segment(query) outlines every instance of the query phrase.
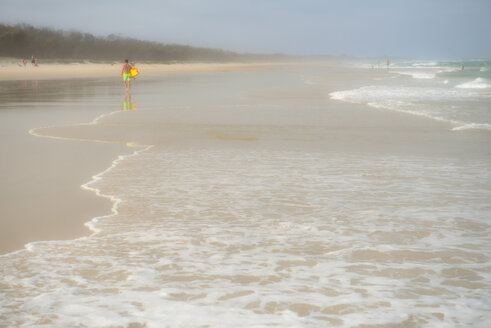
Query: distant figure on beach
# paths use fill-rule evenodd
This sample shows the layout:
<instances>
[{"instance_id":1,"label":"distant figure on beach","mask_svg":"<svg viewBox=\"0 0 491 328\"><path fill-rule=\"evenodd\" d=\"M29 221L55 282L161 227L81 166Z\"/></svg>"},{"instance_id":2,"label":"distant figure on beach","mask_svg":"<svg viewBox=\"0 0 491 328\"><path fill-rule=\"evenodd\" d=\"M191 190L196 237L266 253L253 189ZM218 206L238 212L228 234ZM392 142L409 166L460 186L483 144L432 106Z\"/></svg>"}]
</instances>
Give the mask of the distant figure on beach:
<instances>
[{"instance_id":1,"label":"distant figure on beach","mask_svg":"<svg viewBox=\"0 0 491 328\"><path fill-rule=\"evenodd\" d=\"M388 58L386 63L387 65L387 69L389 69L390 64L390 60Z\"/></svg>"},{"instance_id":2,"label":"distant figure on beach","mask_svg":"<svg viewBox=\"0 0 491 328\"><path fill-rule=\"evenodd\" d=\"M461 69L463 72L464 68L464 65L462 65Z\"/></svg>"},{"instance_id":3,"label":"distant figure on beach","mask_svg":"<svg viewBox=\"0 0 491 328\"><path fill-rule=\"evenodd\" d=\"M31 56L31 63L34 67L36 61L34 56Z\"/></svg>"},{"instance_id":4,"label":"distant figure on beach","mask_svg":"<svg viewBox=\"0 0 491 328\"><path fill-rule=\"evenodd\" d=\"M128 59L125 59L125 62L122 67L121 75L123 79L123 83L125 87L125 89L127 93L130 91L131 83L131 79L130 70L132 67L129 63Z\"/></svg>"},{"instance_id":5,"label":"distant figure on beach","mask_svg":"<svg viewBox=\"0 0 491 328\"><path fill-rule=\"evenodd\" d=\"M26 67L27 65L27 61L28 63L27 59L24 58L23 61L23 66Z\"/></svg>"}]
</instances>

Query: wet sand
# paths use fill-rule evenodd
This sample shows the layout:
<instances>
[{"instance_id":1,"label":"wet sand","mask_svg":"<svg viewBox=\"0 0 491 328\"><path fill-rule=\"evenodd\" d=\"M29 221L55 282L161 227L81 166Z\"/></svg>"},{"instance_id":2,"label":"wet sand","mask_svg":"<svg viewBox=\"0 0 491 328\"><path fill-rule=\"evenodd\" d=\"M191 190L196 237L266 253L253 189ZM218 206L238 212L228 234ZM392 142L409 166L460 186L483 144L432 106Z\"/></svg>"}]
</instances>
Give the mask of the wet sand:
<instances>
[{"instance_id":1,"label":"wet sand","mask_svg":"<svg viewBox=\"0 0 491 328\"><path fill-rule=\"evenodd\" d=\"M1 68L0 116L1 136L0 145L3 151L3 157L0 163L0 176L2 183L0 190L0 255L23 248L27 243L45 240L64 240L87 236L93 233L83 224L96 216L110 214L113 204L108 199L97 196L91 191L81 189L81 185L91 180L92 176L105 170L120 155L132 153L134 149L126 147L124 138L109 143L91 142L98 138L93 135L85 135L82 141L70 141L36 137L28 133L31 129L47 126L81 123L88 123L101 114L121 110L124 92L119 80L120 65L83 64L79 65L42 65L38 67L28 66L24 68L13 66ZM142 75L217 72L248 71L268 69L269 65L257 64L190 64L158 65L139 65Z\"/></svg>"},{"instance_id":2,"label":"wet sand","mask_svg":"<svg viewBox=\"0 0 491 328\"><path fill-rule=\"evenodd\" d=\"M309 86L286 86L259 88L248 90L223 90L223 94L198 94L175 102L169 97L166 106L129 112L101 119L97 125L70 125L36 129L38 134L77 140L92 138L114 143L129 142L145 145L155 145L159 146L200 144L225 145L236 143L246 147L300 148L309 147L325 150L359 153L391 154L456 155L465 147L467 156L480 155L484 147L479 136L469 134L465 136L451 131L451 124L412 115L329 99L328 94L333 91L348 88L355 88L374 76L386 77L387 73L358 70L333 71L327 84L320 88ZM235 106L234 97L260 103L257 107L250 106L245 109ZM306 110L298 111L299 107L307 104ZM177 98L187 96L173 94ZM205 84L208 77L202 77Z\"/></svg>"},{"instance_id":3,"label":"wet sand","mask_svg":"<svg viewBox=\"0 0 491 328\"><path fill-rule=\"evenodd\" d=\"M106 169L117 156L130 151L124 145L87 142L69 142L36 137L28 132L37 127L71 123L89 122L102 112L112 110L104 105L98 106L88 103L86 99L92 83L88 81L73 82L60 80L61 81L20 81L0 83L0 121L2 157L0 164L0 178L2 182L0 189L0 254L21 249L27 243L37 241L58 239L63 240L90 235L90 230L83 224L93 217L110 213L112 205L107 199L100 198L92 192L80 189L82 184L89 181L93 175Z\"/></svg>"},{"instance_id":4,"label":"wet sand","mask_svg":"<svg viewBox=\"0 0 491 328\"><path fill-rule=\"evenodd\" d=\"M92 223L101 232L92 238L39 243L25 251L0 257L5 298L3 316L11 325L43 322L57 326L145 325L158 327L162 323L241 326L267 325L316 327L334 324L341 327L364 326L474 326L486 317L486 291L489 272L487 211L489 139L485 134L452 131L453 124L331 99L330 92L393 81L389 73L326 64L322 66L293 67L283 70L246 72L146 75L135 81L130 105L122 105L121 85L110 79L77 80L73 88L54 93L51 97L21 104L15 114L33 118L35 112L26 108L44 108L52 119L39 117L31 134L13 144L32 141L53 147L54 175L59 169L61 176L48 179L73 187L85 182L78 174L93 174L109 166L116 152L133 152L124 143L154 146L119 163L93 186L120 199L116 215ZM83 199L69 190L50 194L61 204L67 199ZM26 166L36 167L35 145L25 148L34 153ZM100 114L97 124L76 124L89 121ZM51 161L48 151L41 151L42 160ZM15 169L22 156L10 168L15 173L28 171ZM87 199L86 208L96 209L95 202ZM35 196L30 199L23 193L25 203L34 204ZM43 207L56 213L56 205ZM73 213L69 220L75 225L77 219ZM62 85L57 82L52 85L54 91ZM72 179L69 172L79 172ZM50 85L40 83L46 91Z\"/></svg>"},{"instance_id":5,"label":"wet sand","mask_svg":"<svg viewBox=\"0 0 491 328\"><path fill-rule=\"evenodd\" d=\"M1 193L0 250L2 254L22 248L26 243L44 240L66 240L88 235L92 232L83 224L94 217L111 213L112 204L106 199L96 196L93 192L81 189L81 184L89 181L92 175L102 171L111 164L112 160L120 154L124 154L127 150L124 146L84 143L72 143L41 140L36 140L29 146L23 148L22 161L2 161L1 171L11 173L1 178L8 187L2 187Z\"/></svg>"},{"instance_id":6,"label":"wet sand","mask_svg":"<svg viewBox=\"0 0 491 328\"><path fill-rule=\"evenodd\" d=\"M120 155L134 152L124 145L129 142L144 145L222 145L228 147L234 143L241 147L301 149L305 147L339 152L391 154L455 155L465 148L467 156L480 155L485 147L479 138L471 134L466 137L451 131L449 124L400 113L384 111L329 99L328 92L362 86L367 79L388 77L385 72L360 70L333 70L323 88L306 85L260 85L260 72L271 67L266 65L154 65L153 78L151 74L139 79L132 97L140 100L140 110L110 116L100 120L98 124L73 124L77 122L89 122L101 113L121 110L123 89L112 77L104 82L110 97L107 103L98 104L90 111L83 107L86 101L96 101L88 90L95 90L92 80L66 104L61 101L67 94L56 94L50 99L25 104L26 107L43 108L42 115L33 111L22 114L9 110L9 119L3 121L6 137L1 141L9 155L0 168L3 182L0 230L0 254L22 248L27 242L56 239L70 239L92 233L83 224L95 216L109 214L113 203L79 187L106 168ZM163 72L188 73L190 80L203 79L203 86L186 90L186 80L178 77L166 86L165 102L156 107L154 98L160 91L151 89ZM227 90L219 90L218 94L204 92L205 83L213 83L216 71L226 71L235 75L232 80L251 79L243 83L249 87ZM62 120L46 101L66 107L82 104L82 108L77 112L63 114ZM249 108L234 107L237 99L246 99L263 105ZM93 69L100 73L116 75L119 68L105 65L103 70ZM74 74L73 67L64 66L56 77ZM309 104L309 109L298 112L298 106ZM33 127L36 135L49 137L41 138L27 134ZM8 126L18 128L10 134ZM288 135L282 131L288 125ZM46 72L42 66L38 72ZM328 62L321 67L331 66ZM7 102L4 109L10 109ZM286 66L290 71L294 66ZM79 91L76 83L74 90ZM55 77L48 74L43 77Z\"/></svg>"}]
</instances>

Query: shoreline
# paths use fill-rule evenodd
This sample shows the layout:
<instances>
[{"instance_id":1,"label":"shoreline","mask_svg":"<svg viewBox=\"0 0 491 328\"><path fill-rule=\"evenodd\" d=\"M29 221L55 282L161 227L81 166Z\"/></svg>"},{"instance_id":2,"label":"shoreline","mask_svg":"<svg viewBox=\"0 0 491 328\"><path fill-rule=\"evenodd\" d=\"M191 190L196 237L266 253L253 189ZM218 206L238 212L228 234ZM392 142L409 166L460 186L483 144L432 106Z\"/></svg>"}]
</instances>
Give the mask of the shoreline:
<instances>
[{"instance_id":1,"label":"shoreline","mask_svg":"<svg viewBox=\"0 0 491 328\"><path fill-rule=\"evenodd\" d=\"M47 126L30 130L32 135L9 134L10 143L23 152L7 170L0 170L6 177L3 192L10 186L25 191L15 196L19 211L28 208L33 226L49 219L42 211L70 210L53 226L59 232L49 240L27 243L23 249L0 256L4 264L6 306L5 315L10 323L63 325L94 324L84 313L111 304L95 321L111 324L131 324L135 314L145 317L138 325L158 325L152 314L175 304L184 305L179 322L190 312L204 312L219 304L219 314L228 315L231 306L244 308L244 317L259 309L264 314L276 315L278 307L259 302L265 296L281 300L281 309L290 309L318 326L325 320L315 314L329 308L323 305L370 285L356 306L372 310L372 297L379 303L394 299L394 309L415 307L423 301L405 296L421 296L429 309L466 287L462 298L475 302L463 310L474 315L468 322L478 321L486 295L482 291L486 267L486 205L489 151L488 139L479 134L454 133L450 124L414 115L333 99L329 93L362 86L378 77L393 81L390 76L368 71L327 68L319 78L313 67L291 71L289 66L280 71L222 74L159 75L140 80L133 99L139 106L128 110L122 103L121 85L111 78L39 81L40 94L15 93L22 83L14 82L1 84L13 94L0 109L0 124L7 133L9 126ZM334 271L326 278L337 288L339 280L347 283L319 298L303 287L318 283L323 273ZM35 202L44 193L30 194L36 187L49 188L57 184L79 188L78 192L59 190L43 198L53 200L36 209ZM292 305L288 293L275 293L286 283L312 302ZM82 193L91 194L103 207L88 199L82 211L69 203ZM45 173L37 161L55 165L47 185L34 180ZM452 269L467 259L479 263L456 277ZM26 175L20 188L9 184L11 174ZM87 232L73 237L64 234L72 225ZM27 300L32 317L18 319ZM70 151L79 153L69 166L63 164ZM85 312L74 317L72 304L78 304ZM49 152L36 150L41 144L54 145ZM444 319L458 301L441 310ZM25 230L29 226L14 218L11 222ZM91 209L99 211L82 221L81 216ZM398 290L402 276L411 287ZM411 312L426 320L428 312L418 310ZM383 294L389 285L397 289L394 295ZM271 278L271 272L286 273L282 279ZM210 302L192 301L204 293ZM435 292L439 298L426 299L429 290ZM9 161L8 140L4 140L7 150L4 161ZM68 307L59 303L60 297L68 299ZM25 174L24 168L35 168L30 176ZM289 273L302 278L300 283L290 277ZM224 281L224 286L214 286L213 281ZM155 292L164 290L165 298ZM374 265L367 271L367 261ZM336 313L343 321L344 313Z\"/></svg>"},{"instance_id":2,"label":"shoreline","mask_svg":"<svg viewBox=\"0 0 491 328\"><path fill-rule=\"evenodd\" d=\"M122 156L127 156L127 146L120 144L108 144L93 142L70 141L70 145L52 145L52 143L62 143L66 141L52 139L42 148L55 150L55 156L36 165L41 167L35 178L30 184L34 184L38 181L42 181L41 185L29 189L25 187L24 196L16 192L6 200L7 204L3 207L2 212L7 214L3 223L7 228L2 234L2 242L0 250L0 256L31 249L33 245L39 242L60 241L65 241L88 237L96 231L88 225L94 218L109 216L113 214L114 203L112 197L101 194L89 185L94 182L104 173ZM71 153L66 154L63 150L73 147L81 155L75 156ZM90 165L77 164L85 156L90 157ZM46 171L46 167L53 164L56 173ZM51 137L31 136L36 139L46 140ZM24 209L18 210L18 203L26 204ZM67 164L58 163L66 160Z\"/></svg>"},{"instance_id":3,"label":"shoreline","mask_svg":"<svg viewBox=\"0 0 491 328\"><path fill-rule=\"evenodd\" d=\"M144 145L127 142L116 142L84 138L82 139L41 134L34 132L39 129L56 129L57 125L52 127L41 127L30 129L29 134L35 138L58 140L72 142L81 142L97 144L124 145L125 149L140 148L128 154L119 152L116 158L112 160L111 165L98 173L91 176L90 180L79 185L80 190L88 191L99 199L104 200L110 200L110 214L101 214L102 208L96 204L90 204L96 212L100 214L93 215L79 227L85 231L81 235L75 236L59 236L53 239L47 239L35 240L26 242L22 248L4 251L0 250L0 257L9 256L25 251L32 252L38 243L56 241L71 241L79 239L88 238L100 232L100 229L95 227L95 223L102 219L109 218L118 214L118 207L122 200L113 195L103 193L100 189L90 186L101 180L105 174L109 172L116 167L119 163L127 158L135 156L152 148L154 145ZM99 116L90 123L81 123L73 125L73 127L77 126L97 124L97 120L105 114ZM75 220L74 224L78 224L80 220Z\"/></svg>"},{"instance_id":4,"label":"shoreline","mask_svg":"<svg viewBox=\"0 0 491 328\"><path fill-rule=\"evenodd\" d=\"M80 188L91 191L100 197L108 199L112 202L111 214L105 215L97 216L88 221L83 225L93 232L93 233L86 237L92 236L100 232L100 229L96 228L94 224L95 223L102 219L107 218L114 216L118 214L118 206L123 200L113 195L106 194L102 193L100 189L89 186L101 180L105 174L116 168L119 163L127 158L131 157L136 156L154 147L153 145L136 145L127 143L126 146L130 148L136 147L137 148L142 148L144 149L136 150L131 154L125 155L119 155L112 163L110 167L92 177L92 180L80 186L82 187Z\"/></svg>"},{"instance_id":5,"label":"shoreline","mask_svg":"<svg viewBox=\"0 0 491 328\"><path fill-rule=\"evenodd\" d=\"M112 217L119 214L118 207L122 200L112 195L102 193L100 189L91 187L90 185L97 182L102 179L104 175L116 167L119 163L127 158L138 155L143 152L144 152L153 147L153 145L148 146L142 145L136 145L126 144L126 147L133 148L131 147L144 148L125 155L118 155L118 157L112 161L111 166L110 166L98 174L92 176L91 180L79 186L83 190L90 191L98 197L109 200L112 205L109 214L98 215L91 218L81 226L86 230L88 230L88 234L70 239L66 238L62 239L41 240L28 242L21 248L4 253L0 253L0 257L6 257L17 254L24 251L30 252L35 251L36 245L39 243L57 241L72 241L80 239L89 238L99 233L100 229L96 228L95 225L99 220ZM53 136L47 136L37 135L38 138L42 138L61 139ZM70 139L66 138L61 140L70 141ZM77 141L75 138L71 141Z\"/></svg>"},{"instance_id":6,"label":"shoreline","mask_svg":"<svg viewBox=\"0 0 491 328\"><path fill-rule=\"evenodd\" d=\"M99 169L87 174L88 168L84 167L86 177L92 177L89 181L82 184L78 183L76 188L91 191L93 195L106 205L92 207L93 201L89 201L87 205L94 209L98 213L82 220L70 216L72 225L80 225L77 231L84 229L85 233L74 236L64 234L61 230L54 238L31 240L23 244L25 249L19 248L5 252L0 252L0 257L19 251L32 249L32 245L41 240L74 240L88 237L98 232L94 225L98 220L116 215L120 200L116 197L103 193L99 189L90 187L126 157L134 156L154 146L153 140L146 140L139 126L127 120L135 116L119 117L115 125L110 124L113 118L109 120L108 125L100 124L99 119L119 112L111 112L98 116L89 123L82 123L66 125L58 124L48 127L39 126L30 130L31 134L39 139L48 139L57 140L68 148L73 147L73 143L85 144L87 148L86 152L103 145L112 149L112 157L107 154L105 159L95 156L89 156L90 160L99 163ZM401 142L390 143L384 146L390 153L398 148L399 143L408 147L406 138L416 133L419 137L414 140L418 144L425 141L425 135L437 136L442 133L449 136L448 123L438 122L420 117L415 117L406 113L392 112L373 108L367 105L349 103L338 100L330 99L328 103L330 111L321 113L335 119L336 124L327 127L330 129L329 136L339 141L334 144L326 144L333 151L339 151L345 147L349 149L369 149L373 147L372 142L381 142L391 135ZM220 139L221 134L220 125L211 128L207 126L205 131L193 131L193 139L199 134L217 136L210 139ZM176 132L171 137L182 137L187 132L172 126L171 120L168 127L169 133ZM233 69L229 64L207 66L208 72L219 69ZM145 148L127 153L122 148L114 147L118 145L127 149L132 144ZM234 69L249 69L257 72L257 67L251 65L236 67ZM337 83L328 87L342 91L347 85L341 86ZM360 82L356 79L343 81L344 84L355 85ZM398 131L398 126L392 125L398 122L402 126L407 127L408 131ZM258 97L268 102L268 98L261 98L261 93L257 94L251 93L252 98ZM191 67L186 64L186 69L206 69L202 66ZM127 133L133 137L140 136L140 140L128 140ZM174 67L174 72L186 72L182 67ZM258 132L260 137L269 136L269 132ZM374 137L370 140L365 140L362 135L369 135ZM287 89L281 91L291 96L295 95ZM302 100L306 95L299 93L297 97ZM74 181L59 180L66 185ZM107 210L110 205L110 214L100 214ZM170 73L168 65L164 65L163 69ZM282 99L283 95L279 94L274 96L278 98ZM75 210L70 212L82 217ZM67 197L78 197L78 195L65 195ZM297 100L293 98L287 102L293 102ZM188 71L198 73L203 71ZM99 172L95 176L92 172ZM268 69L265 63L264 69ZM375 132L379 128L383 129Z\"/></svg>"},{"instance_id":7,"label":"shoreline","mask_svg":"<svg viewBox=\"0 0 491 328\"><path fill-rule=\"evenodd\" d=\"M86 138L68 137L38 133L42 129L56 128L65 125L53 120L53 124L31 123L36 126L23 131L30 136L29 143L42 144L42 150L33 149L30 153L36 152L57 154L51 158L41 158L42 163L37 163L38 157L25 160L37 168L32 168L34 179L43 181L34 190L28 186L19 186L17 192L2 191L8 195L2 210L2 215L6 218L0 227L3 232L0 247L0 257L26 250L30 251L37 242L72 240L88 237L97 232L93 224L102 218L112 216L117 213L118 200L111 195L105 195L91 185L123 159L129 156L133 156L152 147L147 145L136 145L123 140L111 141L94 138L90 135ZM92 77L106 77L113 76L119 79L120 65L92 64L69 65L65 64L49 64L37 67L0 67L0 81L7 83L22 80L37 79L44 80L57 79L76 80L80 78L87 78L86 73L90 73ZM147 74L219 72L233 72L270 70L269 64L150 64L137 66ZM94 125L102 118L118 112L102 113L83 123L73 123L71 127ZM16 204L22 201L30 204L22 213L18 213ZM58 169L65 160L76 167ZM144 148L129 153L125 150L136 146ZM90 165L77 164L84 160L84 156L90 161ZM43 194L42 185L52 189ZM63 195L63 202L57 204L56 199ZM46 171L57 171L55 175ZM73 180L80 181L75 186Z\"/></svg>"}]
</instances>

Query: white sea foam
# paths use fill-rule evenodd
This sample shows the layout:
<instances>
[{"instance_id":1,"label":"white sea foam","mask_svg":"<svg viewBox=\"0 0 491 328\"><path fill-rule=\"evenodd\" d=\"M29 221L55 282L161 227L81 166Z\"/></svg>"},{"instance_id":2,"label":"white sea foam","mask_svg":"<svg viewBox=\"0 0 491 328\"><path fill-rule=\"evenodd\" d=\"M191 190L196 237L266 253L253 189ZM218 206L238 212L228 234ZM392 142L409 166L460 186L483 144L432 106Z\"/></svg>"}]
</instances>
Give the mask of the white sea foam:
<instances>
[{"instance_id":1,"label":"white sea foam","mask_svg":"<svg viewBox=\"0 0 491 328\"><path fill-rule=\"evenodd\" d=\"M411 61L407 62L393 62L390 66L395 68L412 69L416 69L429 68L429 69L438 68L442 66L438 66L439 63L435 61L423 61L425 62L420 61L418 62Z\"/></svg>"},{"instance_id":2,"label":"white sea foam","mask_svg":"<svg viewBox=\"0 0 491 328\"><path fill-rule=\"evenodd\" d=\"M133 143L126 143L126 147L131 147L142 148L128 155L121 155L110 164L112 165L105 170L92 177L92 180L80 186L83 189L88 190L93 192L100 197L107 198L113 203L111 210L111 214L97 217L95 217L84 224L95 234L101 231L97 227L97 223L102 219L111 217L118 214L117 207L122 200L112 195L104 194L98 189L91 186L103 178L102 177L113 169L122 161L131 157L136 156L140 153L152 148L152 145L140 145ZM29 130L29 134L38 137L62 140L81 140L81 139L60 137L37 133L37 130L42 128L34 128ZM77 125L96 125L101 119L120 113L120 111L113 111L113 112L102 114L97 117L90 123L82 123ZM32 242L25 245L25 249L30 252L33 252L36 248L37 242ZM82 139L85 141L105 143L120 143L118 142L112 142L103 140L89 139Z\"/></svg>"},{"instance_id":3,"label":"white sea foam","mask_svg":"<svg viewBox=\"0 0 491 328\"><path fill-rule=\"evenodd\" d=\"M420 79L431 79L435 78L436 74L436 73L420 71L392 71L395 73L412 76L413 78Z\"/></svg>"},{"instance_id":4,"label":"white sea foam","mask_svg":"<svg viewBox=\"0 0 491 328\"><path fill-rule=\"evenodd\" d=\"M461 111L458 106L450 105L441 106L442 104L459 103L479 99L481 94L471 89L459 89L435 86L431 88L427 87L389 86L380 85L378 86L368 86L357 89L338 91L330 93L331 99L341 100L354 103L366 104L372 107L396 111L419 116L450 123L460 126L470 123L468 118L464 116L465 112Z\"/></svg>"},{"instance_id":5,"label":"white sea foam","mask_svg":"<svg viewBox=\"0 0 491 328\"><path fill-rule=\"evenodd\" d=\"M360 103L391 101L409 102L420 101L432 101L455 100L464 99L476 96L476 93L472 91L450 89L441 87L428 88L424 87L394 86L373 85L350 90L337 91L330 93L331 99L345 100Z\"/></svg>"},{"instance_id":6,"label":"white sea foam","mask_svg":"<svg viewBox=\"0 0 491 328\"><path fill-rule=\"evenodd\" d=\"M43 242L37 244L38 251L0 258L1 276L0 317L6 326L31 326L43 323L48 326L100 326L193 327L312 327L327 326L352 327L362 325L437 326L461 326L486 327L491 320L487 312L487 289L491 280L487 250L490 236L483 201L490 197L487 185L491 174L488 164L477 161L462 163L424 158L336 155L288 151L271 151L231 149L154 149L126 158L91 186L120 199L119 214L96 223L102 233L75 241Z\"/></svg>"},{"instance_id":7,"label":"white sea foam","mask_svg":"<svg viewBox=\"0 0 491 328\"><path fill-rule=\"evenodd\" d=\"M412 68L407 68L403 70L399 69L400 70L394 70L393 73L395 73L403 75L408 75L416 79L433 79L438 75L436 74L452 72L458 70L457 68L453 67L434 67L422 68L418 68L410 67Z\"/></svg>"},{"instance_id":8,"label":"white sea foam","mask_svg":"<svg viewBox=\"0 0 491 328\"><path fill-rule=\"evenodd\" d=\"M122 142L102 140L97 140L88 138L84 139L78 138L74 138L54 136L38 133L38 129L39 130L47 128L52 128L52 126L48 126L44 127L31 128L28 132L31 136L53 139L75 141L73 140L84 141L114 144L119 144ZM120 111L115 111L103 114L102 114L97 117L89 123L84 123L76 124L81 126L86 125L94 125L104 118L120 113Z\"/></svg>"},{"instance_id":9,"label":"white sea foam","mask_svg":"<svg viewBox=\"0 0 491 328\"><path fill-rule=\"evenodd\" d=\"M411 66L416 67L433 67L438 65L438 62L434 61L427 61L425 62L416 62L411 65Z\"/></svg>"},{"instance_id":10,"label":"white sea foam","mask_svg":"<svg viewBox=\"0 0 491 328\"><path fill-rule=\"evenodd\" d=\"M95 177L85 186L114 201L113 213L103 219L93 219L91 228L98 232L90 237L67 241L40 242L30 245L32 252L17 252L0 258L0 320L6 327L109 327L113 326L136 327L355 327L364 325L413 327L490 327L491 316L488 310L491 275L489 209L491 171L488 162L475 159L375 155L227 148L179 148L166 144L118 158L111 167ZM330 94L336 99L417 111L412 102L419 98L424 103L448 98L457 99L475 94L468 90L426 91L416 88L373 86Z\"/></svg>"},{"instance_id":11,"label":"white sea foam","mask_svg":"<svg viewBox=\"0 0 491 328\"><path fill-rule=\"evenodd\" d=\"M475 79L475 80L457 85L456 88L469 89L480 89L491 88L491 81L488 80L484 78L479 77Z\"/></svg>"},{"instance_id":12,"label":"white sea foam","mask_svg":"<svg viewBox=\"0 0 491 328\"><path fill-rule=\"evenodd\" d=\"M491 124L487 124L469 123L471 124L467 124L453 128L454 131L477 130L486 131L491 131Z\"/></svg>"},{"instance_id":13,"label":"white sea foam","mask_svg":"<svg viewBox=\"0 0 491 328\"><path fill-rule=\"evenodd\" d=\"M135 144L129 143L126 145L129 147L135 147L142 148L128 155L120 155L117 159L113 161L111 166L102 172L92 177L92 180L82 185L82 189L89 190L95 193L99 196L104 198L108 198L113 204L111 210L111 214L103 216L95 217L91 221L84 223L88 228L96 234L101 231L97 227L97 223L102 219L108 218L118 214L118 207L121 201L122 200L112 195L102 193L98 188L93 187L91 186L101 180L104 175L109 172L113 169L122 161L126 159L137 155L152 148L152 145L148 146L143 146Z\"/></svg>"}]
</instances>

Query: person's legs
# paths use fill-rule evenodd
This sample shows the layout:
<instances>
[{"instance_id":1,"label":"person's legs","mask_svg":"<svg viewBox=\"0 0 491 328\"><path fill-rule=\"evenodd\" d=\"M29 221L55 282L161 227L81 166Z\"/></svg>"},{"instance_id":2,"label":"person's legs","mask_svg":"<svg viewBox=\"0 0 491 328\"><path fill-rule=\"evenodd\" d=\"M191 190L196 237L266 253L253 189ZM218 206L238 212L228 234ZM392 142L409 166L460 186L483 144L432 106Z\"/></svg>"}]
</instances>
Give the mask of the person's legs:
<instances>
[{"instance_id":1,"label":"person's legs","mask_svg":"<svg viewBox=\"0 0 491 328\"><path fill-rule=\"evenodd\" d=\"M130 90L131 84L130 86L131 80L130 75L128 74L124 74L123 77L123 81L125 88L127 92Z\"/></svg>"}]
</instances>

